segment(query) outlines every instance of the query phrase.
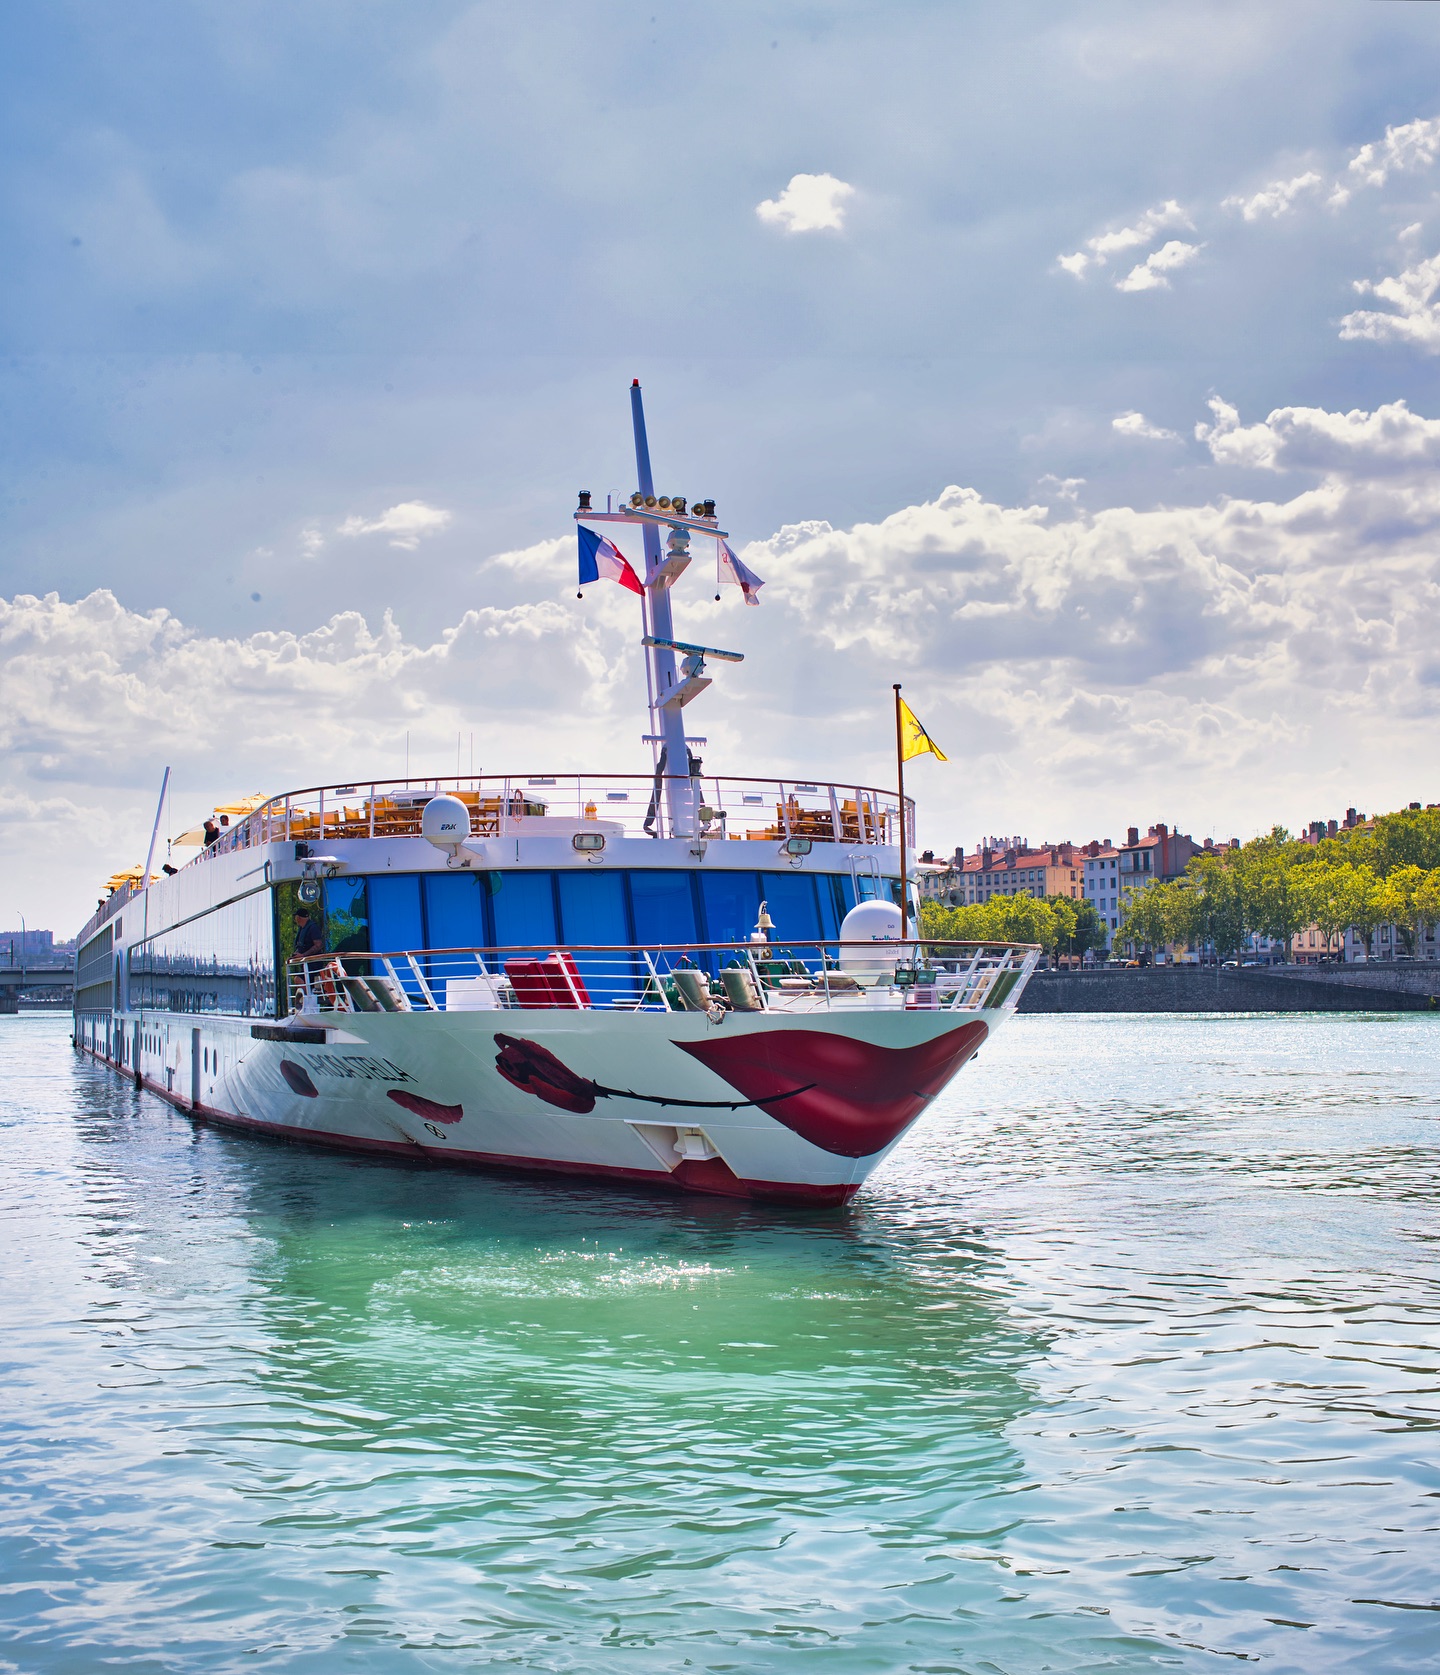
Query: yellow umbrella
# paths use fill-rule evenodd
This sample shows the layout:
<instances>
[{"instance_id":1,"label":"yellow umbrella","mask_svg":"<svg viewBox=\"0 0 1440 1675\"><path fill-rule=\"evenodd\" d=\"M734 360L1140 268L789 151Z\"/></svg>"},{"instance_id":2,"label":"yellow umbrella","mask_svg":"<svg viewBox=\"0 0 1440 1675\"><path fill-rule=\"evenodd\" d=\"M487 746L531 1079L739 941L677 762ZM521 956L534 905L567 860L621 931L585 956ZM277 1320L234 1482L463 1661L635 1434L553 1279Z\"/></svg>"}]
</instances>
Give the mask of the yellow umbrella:
<instances>
[{"instance_id":1,"label":"yellow umbrella","mask_svg":"<svg viewBox=\"0 0 1440 1675\"><path fill-rule=\"evenodd\" d=\"M228 804L218 805L214 808L212 817L224 815L233 820L246 816L268 799L263 793L255 793ZM203 822L172 840L172 847L199 846L204 842Z\"/></svg>"}]
</instances>

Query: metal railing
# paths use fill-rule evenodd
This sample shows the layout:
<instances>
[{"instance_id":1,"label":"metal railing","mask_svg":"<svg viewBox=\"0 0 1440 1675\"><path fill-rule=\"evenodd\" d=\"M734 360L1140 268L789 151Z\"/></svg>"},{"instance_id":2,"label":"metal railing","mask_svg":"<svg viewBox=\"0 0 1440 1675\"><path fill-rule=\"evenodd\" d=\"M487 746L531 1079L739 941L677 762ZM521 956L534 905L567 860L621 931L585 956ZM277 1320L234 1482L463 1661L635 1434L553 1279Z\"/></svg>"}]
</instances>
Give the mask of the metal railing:
<instances>
[{"instance_id":1,"label":"metal railing","mask_svg":"<svg viewBox=\"0 0 1440 1675\"><path fill-rule=\"evenodd\" d=\"M898 941L883 943L729 943L422 950L300 957L288 963L289 1008L293 1014L497 1010L571 1010L681 1012L803 1012L896 1009L933 1011L1013 1008L1041 953L1035 945Z\"/></svg>"},{"instance_id":2,"label":"metal railing","mask_svg":"<svg viewBox=\"0 0 1440 1675\"><path fill-rule=\"evenodd\" d=\"M634 836L783 841L792 838L861 845L897 845L900 837L896 793L873 787L792 780L705 776L678 780L688 788L686 830L670 830L675 821L653 775L552 774L523 776L467 776L381 781L310 788L275 797L230 828L199 858L268 841L304 841L313 844L345 839L420 835L423 805L438 794L457 796L470 807L472 837L539 835L589 822ZM908 840L914 842L914 803L906 799ZM678 776L668 776L660 785L675 783Z\"/></svg>"}]
</instances>

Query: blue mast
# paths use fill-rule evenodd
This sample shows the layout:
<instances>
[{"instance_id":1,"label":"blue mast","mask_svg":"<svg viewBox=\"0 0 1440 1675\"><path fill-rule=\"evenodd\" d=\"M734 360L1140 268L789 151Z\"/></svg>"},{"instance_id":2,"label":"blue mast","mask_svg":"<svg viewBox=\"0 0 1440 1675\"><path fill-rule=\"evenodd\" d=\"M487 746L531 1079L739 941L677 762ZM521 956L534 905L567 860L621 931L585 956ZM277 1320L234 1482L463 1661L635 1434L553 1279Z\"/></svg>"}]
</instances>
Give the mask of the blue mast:
<instances>
[{"instance_id":1,"label":"blue mast","mask_svg":"<svg viewBox=\"0 0 1440 1675\"><path fill-rule=\"evenodd\" d=\"M675 691L677 670L675 652L667 646L647 646L652 676L652 728L666 752L666 801L669 828L673 835L689 835L692 823L688 754L682 710L679 706L664 707L667 697ZM669 585L656 577L662 561L659 529L648 522L642 530L650 638L669 641L675 639ZM634 379L630 390L639 490L645 497L655 494L639 379Z\"/></svg>"}]
</instances>

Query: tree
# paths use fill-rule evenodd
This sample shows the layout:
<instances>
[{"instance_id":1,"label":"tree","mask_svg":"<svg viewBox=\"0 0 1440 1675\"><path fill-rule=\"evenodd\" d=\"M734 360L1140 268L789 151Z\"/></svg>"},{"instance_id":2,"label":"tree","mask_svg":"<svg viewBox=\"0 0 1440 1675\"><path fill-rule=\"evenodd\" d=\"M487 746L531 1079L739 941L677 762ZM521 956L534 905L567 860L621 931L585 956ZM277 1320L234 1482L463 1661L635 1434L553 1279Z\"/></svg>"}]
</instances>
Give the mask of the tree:
<instances>
[{"instance_id":1,"label":"tree","mask_svg":"<svg viewBox=\"0 0 1440 1675\"><path fill-rule=\"evenodd\" d=\"M1287 963L1291 959L1293 938L1311 920L1301 890L1296 886L1297 860L1308 851L1308 846L1292 843L1284 829L1276 827L1268 838L1257 839L1242 849L1239 875L1245 928L1282 943Z\"/></svg>"},{"instance_id":2,"label":"tree","mask_svg":"<svg viewBox=\"0 0 1440 1675\"><path fill-rule=\"evenodd\" d=\"M1187 940L1210 943L1215 949L1217 960L1233 955L1243 944L1248 927L1239 873L1223 853L1196 856L1187 867L1187 880L1193 895L1183 906Z\"/></svg>"},{"instance_id":3,"label":"tree","mask_svg":"<svg viewBox=\"0 0 1440 1675\"><path fill-rule=\"evenodd\" d=\"M1143 888L1127 890L1122 897L1121 919L1115 935L1116 941L1143 947L1151 951L1161 949L1172 940L1171 927L1174 921L1174 885L1158 882Z\"/></svg>"},{"instance_id":4,"label":"tree","mask_svg":"<svg viewBox=\"0 0 1440 1675\"><path fill-rule=\"evenodd\" d=\"M1381 915L1381 922L1394 924L1404 942L1406 951L1413 953L1416 936L1415 895L1427 874L1417 865L1407 864L1396 867L1379 882L1377 897L1377 907Z\"/></svg>"},{"instance_id":5,"label":"tree","mask_svg":"<svg viewBox=\"0 0 1440 1675\"><path fill-rule=\"evenodd\" d=\"M1299 870L1305 875L1301 884L1309 918L1320 930L1328 946L1348 929L1361 927L1373 905L1375 876L1368 866L1355 867L1324 857Z\"/></svg>"},{"instance_id":6,"label":"tree","mask_svg":"<svg viewBox=\"0 0 1440 1675\"><path fill-rule=\"evenodd\" d=\"M1356 859L1367 860L1382 877L1403 866L1414 866L1426 872L1440 867L1440 807L1421 810L1404 810L1378 817L1366 853Z\"/></svg>"},{"instance_id":7,"label":"tree","mask_svg":"<svg viewBox=\"0 0 1440 1675\"><path fill-rule=\"evenodd\" d=\"M1440 920L1440 866L1425 872L1412 897L1412 911L1417 929L1433 932Z\"/></svg>"}]
</instances>

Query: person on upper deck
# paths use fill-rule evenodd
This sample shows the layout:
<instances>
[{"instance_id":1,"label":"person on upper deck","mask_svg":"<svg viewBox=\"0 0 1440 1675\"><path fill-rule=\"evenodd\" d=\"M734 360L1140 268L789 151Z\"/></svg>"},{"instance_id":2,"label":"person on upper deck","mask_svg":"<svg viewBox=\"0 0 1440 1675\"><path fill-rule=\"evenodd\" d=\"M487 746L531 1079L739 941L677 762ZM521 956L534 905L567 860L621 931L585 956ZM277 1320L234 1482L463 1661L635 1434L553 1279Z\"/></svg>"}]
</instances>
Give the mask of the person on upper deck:
<instances>
[{"instance_id":1,"label":"person on upper deck","mask_svg":"<svg viewBox=\"0 0 1440 1675\"><path fill-rule=\"evenodd\" d=\"M203 844L207 849L218 841L220 833L213 817L206 820L203 827Z\"/></svg>"}]
</instances>

